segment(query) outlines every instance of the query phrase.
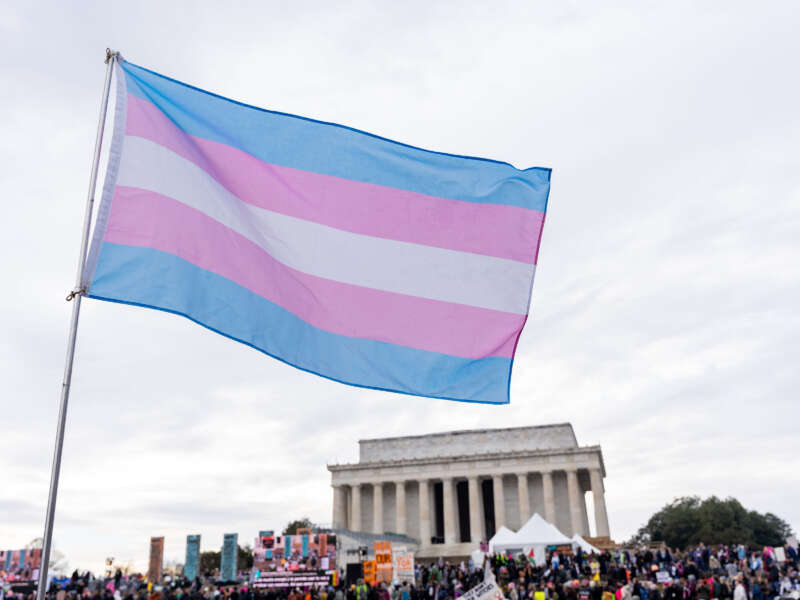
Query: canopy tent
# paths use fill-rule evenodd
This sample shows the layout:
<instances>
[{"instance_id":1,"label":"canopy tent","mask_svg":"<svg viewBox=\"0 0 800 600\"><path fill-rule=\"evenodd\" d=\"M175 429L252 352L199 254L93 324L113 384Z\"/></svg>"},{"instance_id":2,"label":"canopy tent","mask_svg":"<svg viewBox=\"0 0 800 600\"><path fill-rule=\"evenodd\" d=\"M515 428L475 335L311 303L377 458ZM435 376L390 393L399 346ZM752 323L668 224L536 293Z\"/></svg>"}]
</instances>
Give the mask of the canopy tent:
<instances>
[{"instance_id":1,"label":"canopy tent","mask_svg":"<svg viewBox=\"0 0 800 600\"><path fill-rule=\"evenodd\" d=\"M591 554L593 553L600 554L600 550L588 543L584 538L577 534L575 534L572 539L573 544L578 546L582 549L584 553Z\"/></svg>"},{"instance_id":2,"label":"canopy tent","mask_svg":"<svg viewBox=\"0 0 800 600\"><path fill-rule=\"evenodd\" d=\"M501 526L489 541L489 553L503 553L509 550L520 552L522 548L516 539L517 534L511 530L504 526Z\"/></svg>"},{"instance_id":3,"label":"canopy tent","mask_svg":"<svg viewBox=\"0 0 800 600\"><path fill-rule=\"evenodd\" d=\"M558 530L555 526L548 522L536 512L520 529L515 535L513 542L514 548L519 548L527 555L532 558L537 565L544 565L546 558L546 550L547 546L574 545L573 541ZM530 556L532 550L534 556Z\"/></svg>"},{"instance_id":4,"label":"canopy tent","mask_svg":"<svg viewBox=\"0 0 800 600\"><path fill-rule=\"evenodd\" d=\"M525 543L525 545L530 545L534 543L543 543L546 545L560 545L571 544L572 540L566 536L553 525L540 516L538 513L535 513L520 529L516 534L517 540Z\"/></svg>"}]
</instances>

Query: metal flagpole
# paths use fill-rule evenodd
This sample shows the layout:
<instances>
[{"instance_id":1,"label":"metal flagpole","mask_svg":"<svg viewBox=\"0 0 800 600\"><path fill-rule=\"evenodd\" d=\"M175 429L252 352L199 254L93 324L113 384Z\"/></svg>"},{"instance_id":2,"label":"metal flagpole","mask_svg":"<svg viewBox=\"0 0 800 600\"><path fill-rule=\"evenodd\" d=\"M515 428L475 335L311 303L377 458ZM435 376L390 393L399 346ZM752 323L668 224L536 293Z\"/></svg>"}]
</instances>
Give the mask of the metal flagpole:
<instances>
[{"instance_id":1,"label":"metal flagpole","mask_svg":"<svg viewBox=\"0 0 800 600\"><path fill-rule=\"evenodd\" d=\"M81 301L84 291L81 287L90 231L98 169L105 123L113 65L120 53L106 49L106 61L107 67L103 92L86 204L75 289L67 296L67 300L74 300L71 318L64 374L63 378L53 459L43 538L41 562L37 592L37 600L44 600L46 593L54 517L60 470L66 418Z\"/></svg>"}]
</instances>

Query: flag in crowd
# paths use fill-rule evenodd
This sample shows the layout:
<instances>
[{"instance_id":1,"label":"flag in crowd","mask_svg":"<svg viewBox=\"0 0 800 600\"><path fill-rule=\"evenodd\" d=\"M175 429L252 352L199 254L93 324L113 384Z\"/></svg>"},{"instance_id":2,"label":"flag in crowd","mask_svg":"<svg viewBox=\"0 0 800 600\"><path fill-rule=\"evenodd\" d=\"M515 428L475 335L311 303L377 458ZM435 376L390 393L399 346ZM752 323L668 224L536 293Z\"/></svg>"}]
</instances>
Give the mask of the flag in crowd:
<instances>
[{"instance_id":1,"label":"flag in crowd","mask_svg":"<svg viewBox=\"0 0 800 600\"><path fill-rule=\"evenodd\" d=\"M212 94L121 60L116 67L117 92L114 129L105 185L83 283L89 297L174 312L303 370L352 385L447 399L492 403L508 403L512 360L528 311L549 190L549 168L517 169L508 163L424 150L343 126L252 107Z\"/></svg>"}]
</instances>

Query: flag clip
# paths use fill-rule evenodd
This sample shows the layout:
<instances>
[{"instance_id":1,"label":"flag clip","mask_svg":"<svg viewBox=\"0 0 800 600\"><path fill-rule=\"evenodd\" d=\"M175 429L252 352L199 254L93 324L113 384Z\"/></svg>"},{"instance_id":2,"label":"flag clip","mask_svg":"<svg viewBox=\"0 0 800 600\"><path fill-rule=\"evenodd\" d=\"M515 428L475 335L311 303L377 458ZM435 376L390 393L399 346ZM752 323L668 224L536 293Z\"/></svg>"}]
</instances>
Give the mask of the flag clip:
<instances>
[{"instance_id":1,"label":"flag clip","mask_svg":"<svg viewBox=\"0 0 800 600\"><path fill-rule=\"evenodd\" d=\"M66 297L66 301L68 302L73 300L76 296L80 295L84 295L85 292L85 288L81 288L76 290L72 290Z\"/></svg>"}]
</instances>

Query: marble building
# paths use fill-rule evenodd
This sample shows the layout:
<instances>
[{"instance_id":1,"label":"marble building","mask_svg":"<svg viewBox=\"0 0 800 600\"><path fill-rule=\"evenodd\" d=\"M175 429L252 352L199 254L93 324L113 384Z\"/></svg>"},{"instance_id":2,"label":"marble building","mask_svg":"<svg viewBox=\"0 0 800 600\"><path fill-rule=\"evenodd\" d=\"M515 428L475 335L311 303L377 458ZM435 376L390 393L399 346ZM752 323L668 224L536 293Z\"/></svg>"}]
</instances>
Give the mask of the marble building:
<instances>
[{"instance_id":1,"label":"marble building","mask_svg":"<svg viewBox=\"0 0 800 600\"><path fill-rule=\"evenodd\" d=\"M609 536L609 529L603 483L605 472L600 446L579 446L570 423L551 425L447 432L427 435L360 440L358 463L329 465L333 490L333 528L376 533L392 532L419 540L418 556L466 556L503 525L516 530L536 511L566 534L589 535L589 523L585 497L587 491L592 493L597 537Z\"/></svg>"}]
</instances>

